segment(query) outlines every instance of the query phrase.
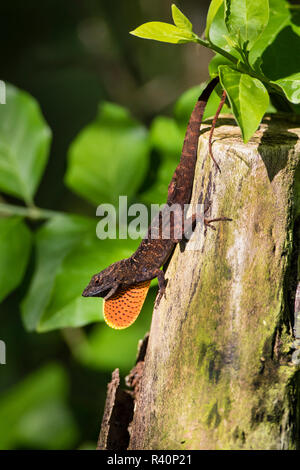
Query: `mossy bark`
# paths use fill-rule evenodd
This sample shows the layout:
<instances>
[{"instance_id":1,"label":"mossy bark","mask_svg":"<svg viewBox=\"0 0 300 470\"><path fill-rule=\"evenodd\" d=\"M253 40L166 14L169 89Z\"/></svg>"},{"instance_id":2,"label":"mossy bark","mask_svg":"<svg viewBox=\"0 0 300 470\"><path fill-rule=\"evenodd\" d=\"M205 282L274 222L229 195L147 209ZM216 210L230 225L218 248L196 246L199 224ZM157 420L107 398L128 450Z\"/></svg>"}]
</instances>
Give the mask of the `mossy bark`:
<instances>
[{"instance_id":1,"label":"mossy bark","mask_svg":"<svg viewBox=\"0 0 300 470\"><path fill-rule=\"evenodd\" d=\"M192 239L186 244L178 244L166 271L167 285L166 294L154 312L143 372L135 402L134 415L130 428L130 449L294 449L299 447L300 378L298 369L291 361L293 298L297 281L297 246L295 223L300 206L299 195L300 123L278 117L266 118L248 144L242 142L239 129L230 118L221 118L215 131L213 147L214 155L221 167L221 174L217 171L208 155L208 128L204 129L199 140L199 152L193 192L193 202L211 202L209 218L223 216L232 217L232 221L215 222L215 231L199 225Z\"/></svg>"}]
</instances>

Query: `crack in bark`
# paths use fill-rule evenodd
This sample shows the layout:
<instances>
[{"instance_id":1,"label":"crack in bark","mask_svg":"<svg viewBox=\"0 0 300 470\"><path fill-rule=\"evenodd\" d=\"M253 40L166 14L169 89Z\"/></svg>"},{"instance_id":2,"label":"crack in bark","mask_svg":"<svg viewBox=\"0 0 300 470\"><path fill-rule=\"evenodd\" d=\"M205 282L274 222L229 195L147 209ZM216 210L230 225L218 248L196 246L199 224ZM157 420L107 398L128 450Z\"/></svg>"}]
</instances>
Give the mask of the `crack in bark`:
<instances>
[{"instance_id":1,"label":"crack in bark","mask_svg":"<svg viewBox=\"0 0 300 470\"><path fill-rule=\"evenodd\" d=\"M107 388L107 394L103 418L97 446L97 450L113 450L117 451L126 450L128 446L130 437L130 425L133 418L135 400L137 399L144 368L144 361L148 343L149 334L147 333L144 338L139 342L136 363L134 367L125 379L126 385L132 390L125 390L120 388L120 380L119 369L115 369L112 374L112 379Z\"/></svg>"}]
</instances>

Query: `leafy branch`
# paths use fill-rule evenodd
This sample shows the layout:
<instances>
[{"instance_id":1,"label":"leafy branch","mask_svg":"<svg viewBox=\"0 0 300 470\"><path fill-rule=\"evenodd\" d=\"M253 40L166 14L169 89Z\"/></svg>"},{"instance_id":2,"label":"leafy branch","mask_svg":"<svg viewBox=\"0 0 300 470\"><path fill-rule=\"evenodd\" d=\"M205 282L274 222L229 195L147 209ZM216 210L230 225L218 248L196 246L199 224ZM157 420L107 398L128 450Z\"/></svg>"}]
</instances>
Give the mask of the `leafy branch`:
<instances>
[{"instance_id":1,"label":"leafy branch","mask_svg":"<svg viewBox=\"0 0 300 470\"><path fill-rule=\"evenodd\" d=\"M293 63L297 64L297 52L300 48L300 37L299 28L294 24L289 4L284 0L212 0L209 8L204 35L205 39L200 38L193 30L192 22L173 4L172 9L173 24L161 22L149 22L138 27L130 34L143 38L176 44L180 44L192 42L199 44L217 53L210 68L211 77L218 75L222 86L227 94L232 111L241 130L244 142L248 141L256 130L269 106L270 98L275 94L294 105L300 104L300 73L298 69L293 70ZM285 49L285 59L280 65L281 73L275 77L269 63L263 61L264 55L268 60L268 55L264 53L267 47L273 47L280 33L287 33L286 28L290 28L295 40L293 44L294 50L288 51L282 38L280 47ZM287 70L283 67L288 63ZM295 73L288 73L291 69Z\"/></svg>"}]
</instances>

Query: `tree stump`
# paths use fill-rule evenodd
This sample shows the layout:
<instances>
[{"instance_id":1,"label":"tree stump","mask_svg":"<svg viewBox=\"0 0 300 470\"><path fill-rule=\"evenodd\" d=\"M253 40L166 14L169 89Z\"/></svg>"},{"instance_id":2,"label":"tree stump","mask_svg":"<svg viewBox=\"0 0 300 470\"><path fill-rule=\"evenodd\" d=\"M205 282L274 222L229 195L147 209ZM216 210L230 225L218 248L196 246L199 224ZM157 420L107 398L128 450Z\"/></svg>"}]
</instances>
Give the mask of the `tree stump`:
<instances>
[{"instance_id":1,"label":"tree stump","mask_svg":"<svg viewBox=\"0 0 300 470\"><path fill-rule=\"evenodd\" d=\"M246 145L242 142L239 128L230 117L220 117L214 134L213 153L221 168L221 174L217 171L208 155L209 126L204 127L199 140L198 157L192 198L193 202L211 202L208 218L223 216L232 217L232 221L215 222L215 231L199 225L190 241L177 246L166 271L167 287L165 296L154 311L143 371L135 398L133 419L129 427L130 435L129 449L294 449L300 447L300 368L292 362L293 327L295 294L298 280L299 214L300 179L299 174L300 146L300 122L287 117L274 116L265 118L259 129Z\"/></svg>"}]
</instances>

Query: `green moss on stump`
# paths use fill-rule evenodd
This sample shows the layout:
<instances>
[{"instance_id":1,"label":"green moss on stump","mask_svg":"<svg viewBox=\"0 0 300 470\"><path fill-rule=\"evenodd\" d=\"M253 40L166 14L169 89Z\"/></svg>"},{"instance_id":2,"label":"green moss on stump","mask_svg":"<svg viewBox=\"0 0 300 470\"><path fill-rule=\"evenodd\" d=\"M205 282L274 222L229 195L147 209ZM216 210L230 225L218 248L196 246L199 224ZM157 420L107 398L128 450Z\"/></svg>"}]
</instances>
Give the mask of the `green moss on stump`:
<instances>
[{"instance_id":1,"label":"green moss on stump","mask_svg":"<svg viewBox=\"0 0 300 470\"><path fill-rule=\"evenodd\" d=\"M199 142L199 153L193 193L193 202L211 200L210 217L229 216L234 221L215 223L216 231L198 226L195 235L199 250L190 250L193 239L182 250L182 245L177 247L167 270L168 285L166 295L154 313L141 388L131 428L130 449L265 449L296 448L299 443L299 372L290 362L291 328L287 302L286 278L291 261L294 215L297 211L300 185L298 166L300 154L300 125L273 118L263 124L248 144L242 142L239 129L227 120L215 130L213 146L214 154L222 169L221 175L216 171L208 155L208 132L203 132Z\"/></svg>"}]
</instances>

